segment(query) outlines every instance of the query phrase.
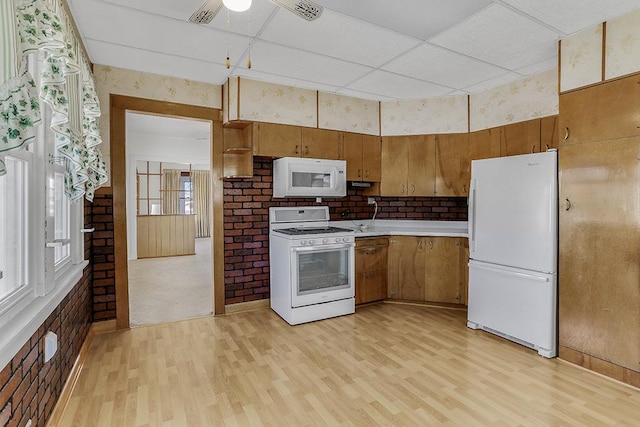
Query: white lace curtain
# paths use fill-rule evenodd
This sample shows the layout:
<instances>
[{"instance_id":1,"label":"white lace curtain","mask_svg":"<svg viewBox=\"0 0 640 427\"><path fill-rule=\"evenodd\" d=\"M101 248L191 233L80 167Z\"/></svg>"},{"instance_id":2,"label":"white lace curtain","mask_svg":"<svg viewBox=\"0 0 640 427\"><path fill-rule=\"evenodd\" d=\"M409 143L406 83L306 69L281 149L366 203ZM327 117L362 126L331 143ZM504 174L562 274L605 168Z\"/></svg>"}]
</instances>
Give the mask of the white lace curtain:
<instances>
[{"instance_id":1,"label":"white lace curtain","mask_svg":"<svg viewBox=\"0 0 640 427\"><path fill-rule=\"evenodd\" d=\"M175 215L180 214L180 206L179 202L181 169L163 169L163 176L164 183L163 194L163 214L168 215Z\"/></svg>"},{"instance_id":2,"label":"white lace curtain","mask_svg":"<svg viewBox=\"0 0 640 427\"><path fill-rule=\"evenodd\" d=\"M40 121L40 107L38 98L50 106L52 111L51 128L54 133L57 151L66 161L65 192L73 201L84 196L91 201L96 189L107 181L106 166L97 147L101 142L97 120L101 113L89 62L81 52L79 42L60 0L2 0L0 7L0 55L2 59L2 68L0 72L0 175L6 173L3 157L6 152L21 148L35 136L35 125ZM31 53L37 53L44 61L40 74L40 84L37 89L27 70L25 59Z\"/></svg>"},{"instance_id":3,"label":"white lace curtain","mask_svg":"<svg viewBox=\"0 0 640 427\"><path fill-rule=\"evenodd\" d=\"M192 170L191 175L192 185L193 187L196 228L196 237L211 237L210 224L210 178L209 171L203 170Z\"/></svg>"}]
</instances>

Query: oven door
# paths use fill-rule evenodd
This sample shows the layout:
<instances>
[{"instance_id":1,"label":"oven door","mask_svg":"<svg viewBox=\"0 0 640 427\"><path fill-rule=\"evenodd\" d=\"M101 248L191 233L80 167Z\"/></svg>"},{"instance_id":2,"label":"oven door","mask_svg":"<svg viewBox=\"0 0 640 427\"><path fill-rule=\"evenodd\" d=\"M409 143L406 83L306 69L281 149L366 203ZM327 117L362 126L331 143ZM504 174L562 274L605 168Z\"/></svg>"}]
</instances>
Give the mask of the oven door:
<instances>
[{"instance_id":1,"label":"oven door","mask_svg":"<svg viewBox=\"0 0 640 427\"><path fill-rule=\"evenodd\" d=\"M297 247L291 249L292 307L299 307L354 297L355 273L354 275L355 262L354 243L314 247Z\"/></svg>"}]
</instances>

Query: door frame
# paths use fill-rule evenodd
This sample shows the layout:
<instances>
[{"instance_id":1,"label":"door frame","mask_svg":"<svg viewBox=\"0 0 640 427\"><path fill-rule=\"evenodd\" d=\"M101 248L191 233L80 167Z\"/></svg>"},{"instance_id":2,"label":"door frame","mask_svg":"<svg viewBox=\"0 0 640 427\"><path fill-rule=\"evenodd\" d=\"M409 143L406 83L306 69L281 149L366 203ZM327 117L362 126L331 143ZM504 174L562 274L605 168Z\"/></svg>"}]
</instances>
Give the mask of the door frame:
<instances>
[{"instance_id":1,"label":"door frame","mask_svg":"<svg viewBox=\"0 0 640 427\"><path fill-rule=\"evenodd\" d=\"M168 102L157 100L110 94L110 124L111 182L113 194L114 242L114 254L116 309L116 329L130 329L127 243L126 188L126 111L206 121L211 123L210 141L212 224L212 269L213 309L214 315L225 314L224 287L223 185L223 132L220 109Z\"/></svg>"}]
</instances>

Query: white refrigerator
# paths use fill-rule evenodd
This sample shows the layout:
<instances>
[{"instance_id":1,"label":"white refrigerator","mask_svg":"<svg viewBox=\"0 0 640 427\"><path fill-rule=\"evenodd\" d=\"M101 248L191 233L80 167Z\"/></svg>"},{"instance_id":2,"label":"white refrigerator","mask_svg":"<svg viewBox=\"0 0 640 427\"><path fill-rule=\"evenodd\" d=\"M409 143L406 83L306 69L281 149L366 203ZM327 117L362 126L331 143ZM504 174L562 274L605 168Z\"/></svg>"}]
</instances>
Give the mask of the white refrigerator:
<instances>
[{"instance_id":1,"label":"white refrigerator","mask_svg":"<svg viewBox=\"0 0 640 427\"><path fill-rule=\"evenodd\" d=\"M555 357L557 353L557 234L558 214L557 151L551 150L547 152L472 161L469 203L469 243L470 257L469 266L468 327L487 331L534 349L543 357Z\"/></svg>"}]
</instances>

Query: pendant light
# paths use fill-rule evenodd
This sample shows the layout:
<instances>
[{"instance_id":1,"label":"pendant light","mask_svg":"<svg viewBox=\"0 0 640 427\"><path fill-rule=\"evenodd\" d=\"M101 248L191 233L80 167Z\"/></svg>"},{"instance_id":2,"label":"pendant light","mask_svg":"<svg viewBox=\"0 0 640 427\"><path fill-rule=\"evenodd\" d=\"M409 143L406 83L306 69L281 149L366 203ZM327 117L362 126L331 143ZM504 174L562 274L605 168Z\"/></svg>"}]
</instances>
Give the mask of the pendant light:
<instances>
[{"instance_id":1,"label":"pendant light","mask_svg":"<svg viewBox=\"0 0 640 427\"><path fill-rule=\"evenodd\" d=\"M224 5L224 6L228 8L230 10L236 12L243 12L249 9L251 5L252 1L253 0L224 0L222 1Z\"/></svg>"}]
</instances>

